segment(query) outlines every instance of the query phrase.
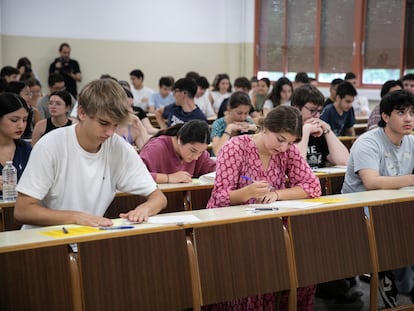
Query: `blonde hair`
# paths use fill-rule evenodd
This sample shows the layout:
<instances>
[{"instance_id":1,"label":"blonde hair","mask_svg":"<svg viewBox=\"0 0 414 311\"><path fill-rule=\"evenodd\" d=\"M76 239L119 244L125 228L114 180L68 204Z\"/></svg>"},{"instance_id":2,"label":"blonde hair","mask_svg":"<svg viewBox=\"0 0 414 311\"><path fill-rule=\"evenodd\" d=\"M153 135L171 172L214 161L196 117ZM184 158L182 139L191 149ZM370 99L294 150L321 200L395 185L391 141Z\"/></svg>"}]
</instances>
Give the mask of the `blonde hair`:
<instances>
[{"instance_id":1,"label":"blonde hair","mask_svg":"<svg viewBox=\"0 0 414 311\"><path fill-rule=\"evenodd\" d=\"M85 113L90 117L106 115L118 124L123 124L128 123L129 117L129 106L127 102L127 97L124 89L115 81L111 79L101 79L97 80L94 80L88 83L81 91L78 98L78 105L82 107Z\"/></svg>"}]
</instances>

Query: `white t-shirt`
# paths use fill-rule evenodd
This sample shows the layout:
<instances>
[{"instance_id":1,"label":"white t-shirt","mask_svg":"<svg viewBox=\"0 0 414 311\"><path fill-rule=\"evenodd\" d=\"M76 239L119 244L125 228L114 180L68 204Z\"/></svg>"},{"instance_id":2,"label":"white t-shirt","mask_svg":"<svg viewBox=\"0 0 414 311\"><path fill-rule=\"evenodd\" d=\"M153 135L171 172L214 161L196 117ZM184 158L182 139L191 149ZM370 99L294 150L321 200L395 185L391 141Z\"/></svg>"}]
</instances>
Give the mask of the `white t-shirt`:
<instances>
[{"instance_id":1,"label":"white t-shirt","mask_svg":"<svg viewBox=\"0 0 414 311\"><path fill-rule=\"evenodd\" d=\"M355 96L352 106L354 108L355 116L365 115L368 116L370 112L369 107L369 103L367 97L363 96Z\"/></svg>"},{"instance_id":2,"label":"white t-shirt","mask_svg":"<svg viewBox=\"0 0 414 311\"><path fill-rule=\"evenodd\" d=\"M133 106L137 107L141 107L144 111L148 111L150 97L155 92L152 89L144 86L142 89L138 90L134 88L131 88L131 91L134 97L133 102ZM146 102L142 102L144 98L146 98Z\"/></svg>"},{"instance_id":3,"label":"white t-shirt","mask_svg":"<svg viewBox=\"0 0 414 311\"><path fill-rule=\"evenodd\" d=\"M216 113L217 113L220 107L223 100L230 97L232 93L228 92L222 94L218 91L211 91L210 93L213 99L213 108Z\"/></svg>"},{"instance_id":4,"label":"white t-shirt","mask_svg":"<svg viewBox=\"0 0 414 311\"><path fill-rule=\"evenodd\" d=\"M55 210L64 210L81 211L91 214L102 216L112 201L117 190L144 196L150 195L157 187L145 165L134 149L126 141L116 134L105 141L97 153L90 153L86 151L79 145L75 131L76 124L54 130L41 138L33 149L27 165L17 186L17 191L42 201L44 206Z\"/></svg>"},{"instance_id":5,"label":"white t-shirt","mask_svg":"<svg viewBox=\"0 0 414 311\"><path fill-rule=\"evenodd\" d=\"M215 114L213 108L209 99L209 92L207 91L200 97L194 97L194 101L196 105L197 105L207 118L213 117Z\"/></svg>"}]
</instances>

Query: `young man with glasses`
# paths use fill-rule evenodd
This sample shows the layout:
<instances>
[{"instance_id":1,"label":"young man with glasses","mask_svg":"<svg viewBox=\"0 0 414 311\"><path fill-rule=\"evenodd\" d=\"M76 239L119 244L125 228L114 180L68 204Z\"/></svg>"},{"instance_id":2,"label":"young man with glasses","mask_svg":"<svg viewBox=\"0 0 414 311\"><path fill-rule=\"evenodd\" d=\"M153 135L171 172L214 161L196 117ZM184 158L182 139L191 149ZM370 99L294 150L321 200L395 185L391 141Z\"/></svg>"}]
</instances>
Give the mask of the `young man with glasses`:
<instances>
[{"instance_id":1,"label":"young man with glasses","mask_svg":"<svg viewBox=\"0 0 414 311\"><path fill-rule=\"evenodd\" d=\"M173 87L173 92L175 99L175 103L160 108L156 110L155 115L161 130L176 124L183 123L196 119L207 121L206 117L194 101L194 97L197 91L197 84L192 78L183 78L176 81Z\"/></svg>"},{"instance_id":2,"label":"young man with glasses","mask_svg":"<svg viewBox=\"0 0 414 311\"><path fill-rule=\"evenodd\" d=\"M354 87L351 83L345 81L339 84L337 90L336 99L334 103L325 107L320 117L324 121L329 124L332 130L336 136L355 136L355 128L354 130L355 118L354 111L352 107L352 104L357 93L356 89Z\"/></svg>"},{"instance_id":3,"label":"young man with glasses","mask_svg":"<svg viewBox=\"0 0 414 311\"><path fill-rule=\"evenodd\" d=\"M301 111L303 123L302 139L297 145L301 153L306 159L311 168L325 167L331 165L346 165L348 159L349 153L347 149L331 130L330 125L319 118L323 108L324 100L324 96L316 87L309 85L305 85L296 89L293 94L291 100L291 105Z\"/></svg>"}]
</instances>

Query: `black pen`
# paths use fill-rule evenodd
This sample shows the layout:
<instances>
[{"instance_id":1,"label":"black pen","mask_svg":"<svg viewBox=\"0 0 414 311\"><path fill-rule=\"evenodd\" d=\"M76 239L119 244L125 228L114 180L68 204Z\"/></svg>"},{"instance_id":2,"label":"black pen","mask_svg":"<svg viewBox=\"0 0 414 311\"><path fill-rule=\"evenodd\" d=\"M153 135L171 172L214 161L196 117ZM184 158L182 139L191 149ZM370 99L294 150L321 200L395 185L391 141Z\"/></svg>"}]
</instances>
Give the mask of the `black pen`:
<instances>
[{"instance_id":1,"label":"black pen","mask_svg":"<svg viewBox=\"0 0 414 311\"><path fill-rule=\"evenodd\" d=\"M280 209L277 207L258 207L254 208L254 211L277 211Z\"/></svg>"},{"instance_id":2,"label":"black pen","mask_svg":"<svg viewBox=\"0 0 414 311\"><path fill-rule=\"evenodd\" d=\"M68 234L70 232L64 227L62 227L62 230L64 234Z\"/></svg>"}]
</instances>

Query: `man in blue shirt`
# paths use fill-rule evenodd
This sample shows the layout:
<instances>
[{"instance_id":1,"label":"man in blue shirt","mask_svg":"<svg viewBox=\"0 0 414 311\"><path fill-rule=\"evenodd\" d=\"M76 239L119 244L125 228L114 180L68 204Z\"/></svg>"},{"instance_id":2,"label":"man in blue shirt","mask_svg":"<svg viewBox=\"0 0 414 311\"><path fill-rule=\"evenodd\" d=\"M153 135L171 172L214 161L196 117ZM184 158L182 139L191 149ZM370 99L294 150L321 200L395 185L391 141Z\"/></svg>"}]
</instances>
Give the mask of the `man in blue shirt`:
<instances>
[{"instance_id":1,"label":"man in blue shirt","mask_svg":"<svg viewBox=\"0 0 414 311\"><path fill-rule=\"evenodd\" d=\"M354 130L355 119L354 110L352 109L352 105L354 98L357 94L356 90L351 83L345 81L339 84L337 90L336 99L334 103L326 106L321 114L320 119L324 121L330 125L331 129L335 134L337 136L355 136L355 128Z\"/></svg>"},{"instance_id":2,"label":"man in blue shirt","mask_svg":"<svg viewBox=\"0 0 414 311\"><path fill-rule=\"evenodd\" d=\"M161 130L179 123L184 123L191 120L198 119L207 121L206 117L194 101L194 97L197 91L197 84L193 79L187 78L183 78L176 81L173 88L174 97L176 102L156 110L155 115Z\"/></svg>"}]
</instances>

